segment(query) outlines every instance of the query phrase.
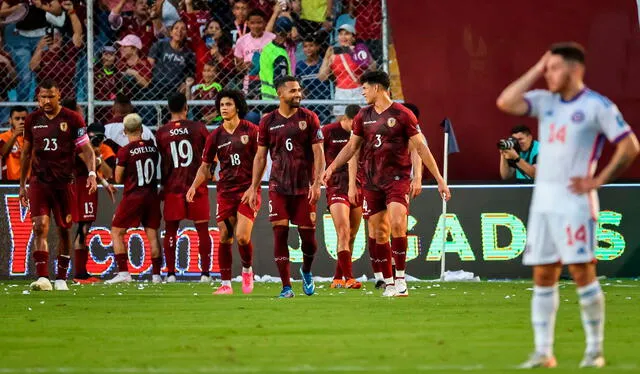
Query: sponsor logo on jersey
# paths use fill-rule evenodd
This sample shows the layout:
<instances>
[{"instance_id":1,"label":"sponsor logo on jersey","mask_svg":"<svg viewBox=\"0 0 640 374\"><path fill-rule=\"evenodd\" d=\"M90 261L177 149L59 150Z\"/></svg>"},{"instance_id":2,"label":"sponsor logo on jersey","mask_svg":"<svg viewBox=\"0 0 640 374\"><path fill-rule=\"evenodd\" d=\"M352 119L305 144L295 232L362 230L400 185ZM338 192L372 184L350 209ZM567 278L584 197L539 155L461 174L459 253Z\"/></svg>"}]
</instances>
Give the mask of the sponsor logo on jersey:
<instances>
[{"instance_id":1,"label":"sponsor logo on jersey","mask_svg":"<svg viewBox=\"0 0 640 374\"><path fill-rule=\"evenodd\" d=\"M307 127L307 125L306 121L299 121L299 126L300 130L304 131Z\"/></svg>"},{"instance_id":2,"label":"sponsor logo on jersey","mask_svg":"<svg viewBox=\"0 0 640 374\"><path fill-rule=\"evenodd\" d=\"M387 125L392 128L393 127L397 124L397 120L394 118L389 118L387 121Z\"/></svg>"},{"instance_id":3,"label":"sponsor logo on jersey","mask_svg":"<svg viewBox=\"0 0 640 374\"><path fill-rule=\"evenodd\" d=\"M226 142L222 144L217 147L218 149L231 145L231 143L233 142L230 141Z\"/></svg>"},{"instance_id":4,"label":"sponsor logo on jersey","mask_svg":"<svg viewBox=\"0 0 640 374\"><path fill-rule=\"evenodd\" d=\"M571 116L572 123L573 122L577 124L582 123L585 119L585 115L583 111L581 110L576 110Z\"/></svg>"},{"instance_id":5,"label":"sponsor logo on jersey","mask_svg":"<svg viewBox=\"0 0 640 374\"><path fill-rule=\"evenodd\" d=\"M68 128L68 126L67 122L61 122L60 125L60 130L64 132L66 132Z\"/></svg>"},{"instance_id":6,"label":"sponsor logo on jersey","mask_svg":"<svg viewBox=\"0 0 640 374\"><path fill-rule=\"evenodd\" d=\"M276 130L280 128L282 128L286 125L282 124L279 124L281 125L277 125L269 128L270 131Z\"/></svg>"},{"instance_id":7,"label":"sponsor logo on jersey","mask_svg":"<svg viewBox=\"0 0 640 374\"><path fill-rule=\"evenodd\" d=\"M373 121L366 121L362 122L364 123L364 125L374 124L378 121L375 120L371 120Z\"/></svg>"},{"instance_id":8,"label":"sponsor logo on jersey","mask_svg":"<svg viewBox=\"0 0 640 374\"><path fill-rule=\"evenodd\" d=\"M245 145L248 144L249 140L249 136L247 135L243 135L240 137L241 143Z\"/></svg>"},{"instance_id":9,"label":"sponsor logo on jersey","mask_svg":"<svg viewBox=\"0 0 640 374\"><path fill-rule=\"evenodd\" d=\"M546 116L550 117L553 116L553 112L554 111L550 110L546 112L545 115Z\"/></svg>"}]
</instances>

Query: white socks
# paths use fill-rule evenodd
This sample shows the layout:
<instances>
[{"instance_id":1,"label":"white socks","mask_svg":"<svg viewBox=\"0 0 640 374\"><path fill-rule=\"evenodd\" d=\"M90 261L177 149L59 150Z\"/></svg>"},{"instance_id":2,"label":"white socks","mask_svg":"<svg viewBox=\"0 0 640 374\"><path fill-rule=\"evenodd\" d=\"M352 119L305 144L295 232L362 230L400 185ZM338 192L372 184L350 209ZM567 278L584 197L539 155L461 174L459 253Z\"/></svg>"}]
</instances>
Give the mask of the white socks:
<instances>
[{"instance_id":1,"label":"white socks","mask_svg":"<svg viewBox=\"0 0 640 374\"><path fill-rule=\"evenodd\" d=\"M550 287L534 286L533 295L531 302L531 320L534 331L534 336L536 352L549 356L553 355L554 332L555 328L556 315L559 305L559 297L558 284Z\"/></svg>"},{"instance_id":2,"label":"white socks","mask_svg":"<svg viewBox=\"0 0 640 374\"><path fill-rule=\"evenodd\" d=\"M229 280L222 280L221 283L222 286L229 286L230 288L231 284L231 281Z\"/></svg>"},{"instance_id":3,"label":"white socks","mask_svg":"<svg viewBox=\"0 0 640 374\"><path fill-rule=\"evenodd\" d=\"M403 270L395 270L395 274L396 278L404 278L405 276L405 271Z\"/></svg>"},{"instance_id":4,"label":"white socks","mask_svg":"<svg viewBox=\"0 0 640 374\"><path fill-rule=\"evenodd\" d=\"M384 280L384 278L382 272L376 272L375 271L374 276L376 280L376 281L383 280Z\"/></svg>"},{"instance_id":5,"label":"white socks","mask_svg":"<svg viewBox=\"0 0 640 374\"><path fill-rule=\"evenodd\" d=\"M251 273L252 271L252 267L246 268L243 267L242 270L243 273Z\"/></svg>"},{"instance_id":6,"label":"white socks","mask_svg":"<svg viewBox=\"0 0 640 374\"><path fill-rule=\"evenodd\" d=\"M598 280L596 280L587 286L577 288L581 310L581 316L583 327L585 332L587 348L586 353L602 353L604 336L605 304L605 299Z\"/></svg>"}]
</instances>

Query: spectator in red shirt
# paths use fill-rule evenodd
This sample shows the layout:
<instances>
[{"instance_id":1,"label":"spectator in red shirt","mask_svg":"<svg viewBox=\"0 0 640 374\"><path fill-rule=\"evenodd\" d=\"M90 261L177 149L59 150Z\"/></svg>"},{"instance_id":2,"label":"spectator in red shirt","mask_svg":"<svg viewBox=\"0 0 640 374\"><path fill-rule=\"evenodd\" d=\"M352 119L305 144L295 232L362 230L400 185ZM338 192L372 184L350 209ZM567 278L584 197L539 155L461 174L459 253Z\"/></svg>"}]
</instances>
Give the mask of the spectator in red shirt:
<instances>
[{"instance_id":1,"label":"spectator in red shirt","mask_svg":"<svg viewBox=\"0 0 640 374\"><path fill-rule=\"evenodd\" d=\"M75 76L77 60L83 46L83 34L82 25L78 17L73 8L73 3L70 1L65 1L62 5L68 17L70 18L73 30L72 41L65 40L57 28L55 29L53 37L47 35L41 39L31 59L29 66L32 71L36 73L37 80L40 82L49 79L59 82L59 89L62 98L76 98Z\"/></svg>"},{"instance_id":2,"label":"spectator in red shirt","mask_svg":"<svg viewBox=\"0 0 640 374\"><path fill-rule=\"evenodd\" d=\"M223 31L219 22L212 19L207 22L203 31L203 35L195 35L191 37L191 44L196 56L196 80L202 80L202 71L205 63L212 59L217 62L218 75L221 83L225 86L235 73L235 63L231 39L229 35Z\"/></svg>"},{"instance_id":3,"label":"spectator in red shirt","mask_svg":"<svg viewBox=\"0 0 640 374\"><path fill-rule=\"evenodd\" d=\"M138 36L132 34L126 36L121 40L115 43L119 46L120 58L118 62L118 83L117 87L119 92L135 100L144 99L144 90L149 86L152 76L152 66L146 59L140 56L141 51L143 47L142 42Z\"/></svg>"},{"instance_id":4,"label":"spectator in red shirt","mask_svg":"<svg viewBox=\"0 0 640 374\"><path fill-rule=\"evenodd\" d=\"M183 11L180 12L181 19L184 20L187 26L187 35L191 38L196 35L202 35L206 25L210 18L210 13L207 9L207 3L203 0L184 0L185 7Z\"/></svg>"},{"instance_id":5,"label":"spectator in red shirt","mask_svg":"<svg viewBox=\"0 0 640 374\"><path fill-rule=\"evenodd\" d=\"M121 15L121 11L128 0L121 0L111 11L109 15L109 22L113 30L118 31L118 36L122 38L130 34L136 35L141 39L143 47L142 52L146 55L153 43L157 40L158 36L162 33L163 27L160 14L152 14L146 0L135 0L135 7L132 15Z\"/></svg>"},{"instance_id":6,"label":"spectator in red shirt","mask_svg":"<svg viewBox=\"0 0 640 374\"><path fill-rule=\"evenodd\" d=\"M94 66L94 78L95 90L94 88L95 99L101 101L112 101L115 99L117 91L116 51L113 46L106 46L101 49L99 61ZM104 121L108 120L110 111L109 107L103 106L98 106L95 110L95 117L97 122L105 123Z\"/></svg>"}]
</instances>

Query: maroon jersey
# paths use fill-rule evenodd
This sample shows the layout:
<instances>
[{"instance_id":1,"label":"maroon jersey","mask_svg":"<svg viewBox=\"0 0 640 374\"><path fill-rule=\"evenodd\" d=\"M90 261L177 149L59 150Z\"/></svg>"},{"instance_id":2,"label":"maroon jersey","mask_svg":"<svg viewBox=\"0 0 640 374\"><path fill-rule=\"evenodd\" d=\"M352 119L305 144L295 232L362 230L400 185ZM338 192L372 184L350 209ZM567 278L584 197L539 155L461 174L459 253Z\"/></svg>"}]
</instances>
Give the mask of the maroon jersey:
<instances>
[{"instance_id":1,"label":"maroon jersey","mask_svg":"<svg viewBox=\"0 0 640 374\"><path fill-rule=\"evenodd\" d=\"M144 192L157 192L157 168L159 161L159 155L158 150L152 140L139 140L141 141L132 142L120 148L117 154L117 165L125 168L123 177L124 191L124 195L139 191Z\"/></svg>"},{"instance_id":2,"label":"maroon jersey","mask_svg":"<svg viewBox=\"0 0 640 374\"><path fill-rule=\"evenodd\" d=\"M361 150L361 158L364 164L364 188L371 190L377 190L386 189L396 181L409 179L411 171L411 159L408 150L408 141L411 136L421 133L416 118L411 111L400 104L394 103L386 110L379 115L372 105L361 109L354 119L353 124L353 134L364 138Z\"/></svg>"},{"instance_id":3,"label":"maroon jersey","mask_svg":"<svg viewBox=\"0 0 640 374\"><path fill-rule=\"evenodd\" d=\"M244 192L250 187L252 179L253 160L257 151L257 141L258 127L250 122L242 119L233 133L229 133L222 125L212 131L208 138L202 158L203 162L213 164L217 155L220 166L219 179L217 183L217 193L223 196L233 196Z\"/></svg>"},{"instance_id":4,"label":"maroon jersey","mask_svg":"<svg viewBox=\"0 0 640 374\"><path fill-rule=\"evenodd\" d=\"M50 120L41 109L29 114L26 118L24 129L24 140L30 142L32 147L32 156L31 175L43 183L70 183L73 177L76 147L89 143L83 118L78 113L62 107L59 113Z\"/></svg>"},{"instance_id":5,"label":"maroon jersey","mask_svg":"<svg viewBox=\"0 0 640 374\"><path fill-rule=\"evenodd\" d=\"M180 120L176 121L170 121L158 129L156 136L157 145L161 153L163 169L162 184L166 193L171 193L186 194L195 178L201 163L201 155L203 151L207 137L209 134L204 124L197 122L186 120Z\"/></svg>"},{"instance_id":6,"label":"maroon jersey","mask_svg":"<svg viewBox=\"0 0 640 374\"><path fill-rule=\"evenodd\" d=\"M260 122L258 145L268 147L272 162L269 185L270 191L286 195L298 195L307 194L313 175L314 154L311 145L323 142L323 136L317 115L313 112L300 107L290 118L285 118L276 110L266 115Z\"/></svg>"},{"instance_id":7,"label":"maroon jersey","mask_svg":"<svg viewBox=\"0 0 640 374\"><path fill-rule=\"evenodd\" d=\"M324 149L325 161L327 166L334 162L335 159L348 142L351 135L351 132L344 130L338 121L324 126L323 125L322 130L324 138ZM348 164L346 164L333 172L331 179L327 182L327 188L332 188L341 193L346 194L348 193L349 180ZM358 168L358 172L356 178L357 185L359 185L362 174L362 168Z\"/></svg>"}]
</instances>

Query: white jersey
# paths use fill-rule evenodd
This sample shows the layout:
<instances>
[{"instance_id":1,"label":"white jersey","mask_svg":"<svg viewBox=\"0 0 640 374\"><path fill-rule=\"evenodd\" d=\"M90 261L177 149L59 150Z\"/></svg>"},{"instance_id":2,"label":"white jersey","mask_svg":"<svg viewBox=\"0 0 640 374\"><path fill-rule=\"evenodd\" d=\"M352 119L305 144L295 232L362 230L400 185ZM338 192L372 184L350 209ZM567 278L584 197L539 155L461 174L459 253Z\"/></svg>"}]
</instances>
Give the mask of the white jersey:
<instances>
[{"instance_id":1,"label":"white jersey","mask_svg":"<svg viewBox=\"0 0 640 374\"><path fill-rule=\"evenodd\" d=\"M599 205L596 191L582 195L573 194L569 189L570 179L574 177L582 177L594 174L605 139L615 144L631 133L630 127L624 120L616 105L604 96L585 88L573 100L565 101L558 95L545 90L535 90L525 93L525 99L529 106L528 115L539 118L539 139L540 144L535 181L535 186L531 206L531 212L575 214L589 214L596 220L599 209Z\"/></svg>"}]
</instances>

